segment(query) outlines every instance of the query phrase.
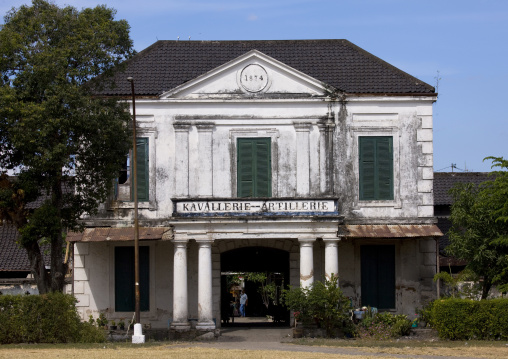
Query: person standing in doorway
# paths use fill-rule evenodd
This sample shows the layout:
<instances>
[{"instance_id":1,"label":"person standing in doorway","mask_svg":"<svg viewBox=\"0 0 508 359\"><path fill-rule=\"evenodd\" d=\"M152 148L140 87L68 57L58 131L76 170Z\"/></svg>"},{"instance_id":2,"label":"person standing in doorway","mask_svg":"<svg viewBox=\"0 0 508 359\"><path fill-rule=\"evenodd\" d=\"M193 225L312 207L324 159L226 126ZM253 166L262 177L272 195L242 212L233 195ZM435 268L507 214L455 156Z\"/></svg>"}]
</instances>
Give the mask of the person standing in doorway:
<instances>
[{"instance_id":1,"label":"person standing in doorway","mask_svg":"<svg viewBox=\"0 0 508 359\"><path fill-rule=\"evenodd\" d=\"M245 308L248 304L248 297L244 290L242 290L240 298L240 313L242 317L244 317L246 316L245 309L247 308Z\"/></svg>"}]
</instances>

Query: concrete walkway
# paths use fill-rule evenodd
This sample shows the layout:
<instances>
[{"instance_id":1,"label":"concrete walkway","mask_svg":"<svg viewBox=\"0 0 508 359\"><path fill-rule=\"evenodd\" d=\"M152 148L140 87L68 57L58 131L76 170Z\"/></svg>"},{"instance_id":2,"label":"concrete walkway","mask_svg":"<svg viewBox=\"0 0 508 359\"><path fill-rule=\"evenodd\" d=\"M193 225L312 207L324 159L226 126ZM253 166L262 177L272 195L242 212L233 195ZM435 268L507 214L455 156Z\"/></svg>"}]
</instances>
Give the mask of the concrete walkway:
<instances>
[{"instance_id":1,"label":"concrete walkway","mask_svg":"<svg viewBox=\"0 0 508 359\"><path fill-rule=\"evenodd\" d=\"M267 350L278 351L301 352L324 353L335 354L352 355L360 357L368 355L370 356L407 358L409 357L423 359L461 359L467 357L457 356L450 357L446 356L414 355L413 356L370 352L363 351L359 348L326 347L299 345L291 344L292 340L292 329L288 327L267 327L265 322L265 327L261 327L263 319L257 318L235 318L235 326L223 328L221 330L221 335L217 340L208 342L190 342L177 346L186 347L194 347L239 350Z\"/></svg>"}]
</instances>

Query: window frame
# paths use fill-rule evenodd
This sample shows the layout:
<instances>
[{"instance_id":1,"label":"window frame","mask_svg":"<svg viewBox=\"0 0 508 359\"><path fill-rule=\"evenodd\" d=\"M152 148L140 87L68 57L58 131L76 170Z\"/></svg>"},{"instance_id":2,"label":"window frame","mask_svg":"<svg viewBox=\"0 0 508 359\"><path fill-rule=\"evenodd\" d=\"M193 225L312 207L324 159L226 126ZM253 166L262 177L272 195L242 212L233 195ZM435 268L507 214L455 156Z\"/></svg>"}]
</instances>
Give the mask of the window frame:
<instances>
[{"instance_id":1,"label":"window frame","mask_svg":"<svg viewBox=\"0 0 508 359\"><path fill-rule=\"evenodd\" d=\"M356 178L354 184L354 200L353 209L359 209L363 207L388 207L396 209L402 208L400 196L400 132L399 128L395 126L387 127L377 127L371 126L369 127L356 126L352 127L353 135L353 157L352 159L354 171ZM369 137L367 136L381 137L392 136L393 162L393 200L360 200L360 189L359 142L359 137Z\"/></svg>"},{"instance_id":2,"label":"window frame","mask_svg":"<svg viewBox=\"0 0 508 359\"><path fill-rule=\"evenodd\" d=\"M278 147L277 140L280 135L279 130L271 128L239 128L237 129L231 129L229 133L230 145L230 158L231 162L230 166L231 170L231 197L237 198L238 190L237 185L238 181L237 177L238 173L237 164L237 158L238 154L237 147L237 138L254 138L261 137L270 138L271 162L271 198L276 198L278 195Z\"/></svg>"},{"instance_id":3,"label":"window frame","mask_svg":"<svg viewBox=\"0 0 508 359\"><path fill-rule=\"evenodd\" d=\"M156 202L156 149L155 142L157 138L157 132L155 128L141 127L137 129L137 138L147 138L148 142L148 201L138 201L138 208L143 209L156 210L157 207ZM115 201L114 208L121 208L130 209L134 208L134 202L131 194L131 201ZM132 184L131 186L131 192L132 194Z\"/></svg>"},{"instance_id":4,"label":"window frame","mask_svg":"<svg viewBox=\"0 0 508 359\"><path fill-rule=\"evenodd\" d=\"M394 165L393 136L358 136L358 153L359 169L358 173L359 189L358 195L360 201L394 201ZM372 151L372 160L368 164L365 158L369 155L363 152L368 140L373 140ZM372 183L368 183L367 172L371 170L372 179ZM386 155L381 146L388 145L388 154ZM386 179L389 175L389 179L383 181L383 171L387 174ZM389 161L387 169L383 165L382 161ZM382 193L387 191L388 195ZM368 194L369 192L373 195Z\"/></svg>"},{"instance_id":5,"label":"window frame","mask_svg":"<svg viewBox=\"0 0 508 359\"><path fill-rule=\"evenodd\" d=\"M240 137L236 139L237 143L237 151L236 155L237 159L237 198L272 197L272 185L271 180L272 176L271 169L272 156L271 151L271 139L268 137ZM250 176L251 187L252 191L250 196L242 195L242 191L249 185L245 184L242 184L244 175L240 173L247 166L252 172L252 176ZM244 156L250 156L251 160L248 166L241 165L242 161L247 161ZM262 149L258 150L259 146L264 146L268 146L266 157L263 153ZM263 171L267 178L267 183L263 184L263 182L260 178ZM243 152L242 148L245 148L251 146L250 150ZM261 167L267 163L266 170ZM266 194L262 195L264 191Z\"/></svg>"}]
</instances>

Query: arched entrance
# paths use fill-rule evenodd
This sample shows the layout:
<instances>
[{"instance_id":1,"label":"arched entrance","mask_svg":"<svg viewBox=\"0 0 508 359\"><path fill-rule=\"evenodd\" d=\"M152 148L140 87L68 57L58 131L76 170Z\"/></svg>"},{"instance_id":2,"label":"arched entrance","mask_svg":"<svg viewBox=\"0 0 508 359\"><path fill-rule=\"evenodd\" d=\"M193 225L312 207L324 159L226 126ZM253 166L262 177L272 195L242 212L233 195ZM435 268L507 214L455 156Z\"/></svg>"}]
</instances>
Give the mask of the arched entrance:
<instances>
[{"instance_id":1,"label":"arched entrance","mask_svg":"<svg viewBox=\"0 0 508 359\"><path fill-rule=\"evenodd\" d=\"M281 305L281 290L288 287L290 277L289 252L280 249L256 246L234 249L221 253L221 314L223 326L231 325L240 326L245 325L266 326L289 325L289 311ZM234 306L235 300L239 300L240 289L244 289L249 298L246 310L247 319L235 316Z\"/></svg>"}]
</instances>

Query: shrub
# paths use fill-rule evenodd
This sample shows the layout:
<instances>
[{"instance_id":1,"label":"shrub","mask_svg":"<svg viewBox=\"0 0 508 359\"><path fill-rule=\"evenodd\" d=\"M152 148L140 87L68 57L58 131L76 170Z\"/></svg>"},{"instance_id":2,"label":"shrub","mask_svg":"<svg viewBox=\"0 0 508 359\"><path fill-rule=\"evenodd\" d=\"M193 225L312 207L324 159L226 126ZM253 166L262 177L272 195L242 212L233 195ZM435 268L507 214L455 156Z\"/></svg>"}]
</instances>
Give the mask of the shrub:
<instances>
[{"instance_id":1,"label":"shrub","mask_svg":"<svg viewBox=\"0 0 508 359\"><path fill-rule=\"evenodd\" d=\"M377 339L377 340L388 339L392 337L397 337L409 335L411 328L411 322L406 315L394 315L388 312L382 312L372 316L365 316L359 324L357 333L359 337Z\"/></svg>"},{"instance_id":2,"label":"shrub","mask_svg":"<svg viewBox=\"0 0 508 359\"><path fill-rule=\"evenodd\" d=\"M324 283L317 281L309 288L294 287L284 291L284 301L287 307L298 313L298 319L305 325L315 324L325 329L328 337L336 336L337 330L341 331L345 334L351 334L354 330L350 315L350 300L342 292L337 283L337 278L333 276Z\"/></svg>"},{"instance_id":3,"label":"shrub","mask_svg":"<svg viewBox=\"0 0 508 359\"><path fill-rule=\"evenodd\" d=\"M391 328L391 336L395 338L409 335L411 330L411 325L412 325L411 321L406 318L404 319L400 318L395 321L395 322Z\"/></svg>"},{"instance_id":4,"label":"shrub","mask_svg":"<svg viewBox=\"0 0 508 359\"><path fill-rule=\"evenodd\" d=\"M0 296L0 340L1 344L14 343L59 343L83 341L87 338L93 338L93 341L105 341L104 335L90 324L81 322L75 307L76 299L72 296L59 293L49 293L51 294L22 296L4 295ZM81 337L86 334L86 338Z\"/></svg>"},{"instance_id":5,"label":"shrub","mask_svg":"<svg viewBox=\"0 0 508 359\"><path fill-rule=\"evenodd\" d=\"M479 339L499 339L504 340L508 339L508 299L503 298L487 300L475 301L467 299L463 299L451 298L453 299L439 300L434 301L432 308L432 317L431 322L441 338L456 340Z\"/></svg>"}]
</instances>

